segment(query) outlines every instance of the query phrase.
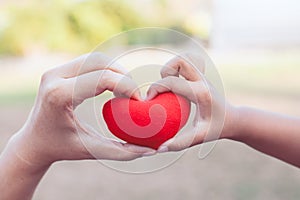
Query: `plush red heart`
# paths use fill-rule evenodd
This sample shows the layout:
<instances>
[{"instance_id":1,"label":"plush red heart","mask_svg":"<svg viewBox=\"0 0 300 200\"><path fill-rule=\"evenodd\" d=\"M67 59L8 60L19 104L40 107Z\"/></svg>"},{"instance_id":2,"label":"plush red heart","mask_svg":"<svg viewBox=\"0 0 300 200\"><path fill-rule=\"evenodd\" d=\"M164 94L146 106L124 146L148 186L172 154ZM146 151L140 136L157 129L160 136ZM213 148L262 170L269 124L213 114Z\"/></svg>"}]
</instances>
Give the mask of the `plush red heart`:
<instances>
[{"instance_id":1,"label":"plush red heart","mask_svg":"<svg viewBox=\"0 0 300 200\"><path fill-rule=\"evenodd\" d=\"M120 97L114 98L105 103L102 111L104 118L109 130L117 137L127 142L138 145L150 147L156 149L163 143L169 139L175 136L178 131L186 124L190 113L190 101L183 97L170 92L157 95L154 99L147 101L140 101L132 99Z\"/></svg>"}]
</instances>

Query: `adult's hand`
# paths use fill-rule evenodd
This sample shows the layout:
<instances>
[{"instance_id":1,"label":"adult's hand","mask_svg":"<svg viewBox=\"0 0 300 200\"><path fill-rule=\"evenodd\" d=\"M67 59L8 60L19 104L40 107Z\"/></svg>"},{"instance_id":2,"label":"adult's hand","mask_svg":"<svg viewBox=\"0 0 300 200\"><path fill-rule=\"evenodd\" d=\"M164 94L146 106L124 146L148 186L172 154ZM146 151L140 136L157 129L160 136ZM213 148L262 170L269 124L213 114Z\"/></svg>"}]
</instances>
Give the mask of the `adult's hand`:
<instances>
[{"instance_id":1,"label":"adult's hand","mask_svg":"<svg viewBox=\"0 0 300 200\"><path fill-rule=\"evenodd\" d=\"M147 148L125 143L121 143L104 137L97 133L82 122L78 120L74 114L75 108L86 99L100 94L106 90L114 91L118 95L130 96L137 99L140 98L135 83L126 74L126 70L115 64L108 66L111 60L99 52L82 56L70 62L52 69L42 76L40 87L34 106L27 121L21 130L17 134L13 135L0 158L0 175L1 179L0 183L1 199L30 199L38 183L51 164L57 161L65 160L98 159L131 160L146 155L155 154L154 150ZM87 149L92 150L93 156ZM118 84L121 80L123 84Z\"/></svg>"}]
</instances>

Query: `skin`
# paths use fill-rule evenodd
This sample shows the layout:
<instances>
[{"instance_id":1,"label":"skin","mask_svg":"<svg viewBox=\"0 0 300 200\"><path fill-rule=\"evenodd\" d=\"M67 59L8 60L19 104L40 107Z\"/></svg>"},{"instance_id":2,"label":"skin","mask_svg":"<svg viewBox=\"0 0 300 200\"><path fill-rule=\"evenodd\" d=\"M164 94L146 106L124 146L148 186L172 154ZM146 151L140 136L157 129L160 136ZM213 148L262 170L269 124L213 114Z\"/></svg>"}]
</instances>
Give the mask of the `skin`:
<instances>
[{"instance_id":1,"label":"skin","mask_svg":"<svg viewBox=\"0 0 300 200\"><path fill-rule=\"evenodd\" d=\"M205 79L204 72L203 62L193 55L184 55L175 58L170 61L162 68L161 73L162 79L152 85L148 92L148 98L150 99L160 93L170 91L184 96L196 104L200 111L197 115L199 123L194 124L194 130L180 135L166 142L159 148L158 152L179 151L187 148L210 140L217 139L216 136L220 139L228 139L244 143L257 150L291 164L300 168L300 118L259 110L248 107L240 107L234 106L227 102L219 96L214 87ZM217 114L225 113L224 123L217 123L213 120L220 120L212 117L212 110ZM197 73L191 63L195 64L200 67L201 72ZM220 135L215 133L216 130L222 130ZM223 127L220 129L214 127L214 125ZM220 118L221 122L224 119Z\"/></svg>"},{"instance_id":2,"label":"skin","mask_svg":"<svg viewBox=\"0 0 300 200\"><path fill-rule=\"evenodd\" d=\"M119 142L106 138L95 132L85 124L79 121L74 114L75 108L86 99L100 94L106 90L114 91L117 95L133 96L131 97L138 99L139 95L134 82L126 75L126 71L121 67L116 65L106 68L110 60L102 54L94 53L94 54L82 56L70 62L55 68L45 73L42 78L35 104L27 121L21 130L16 133L9 141L0 158L0 175L1 179L0 183L1 199L6 200L31 199L35 189L43 176L53 163L59 161L66 160L98 159L121 160L132 160L142 156L146 156L156 153L152 149ZM74 84L80 91L73 92ZM87 149L93 150L94 155L91 155ZM123 84L116 86L121 79ZM103 77L98 83L99 76ZM80 68L84 62L84 67ZM82 144L83 139L85 146Z\"/></svg>"},{"instance_id":3,"label":"skin","mask_svg":"<svg viewBox=\"0 0 300 200\"><path fill-rule=\"evenodd\" d=\"M126 70L116 65L106 68L110 60L102 54L97 53L90 55L85 55L45 73L42 78L40 87L35 104L29 117L23 128L12 137L0 157L0 174L1 180L0 184L1 198L6 200L21 199L31 199L35 189L42 177L54 162L65 160L99 159L130 160L155 154L155 150L125 143L120 143L103 137L76 118L74 111L85 99L96 96L107 90L113 91L117 95L123 95L134 98L141 99L134 83L126 74ZM201 68L202 73L197 73L188 60L195 62L200 66L204 66L202 61L196 56L187 55L185 60L181 57L176 57L166 64L161 71L162 79L152 85L149 89L147 99L151 99L159 93L170 91L184 96L197 105L197 112L193 130L180 135L166 142L159 148L158 152L179 151L204 142L217 139L229 139L244 143L262 152L275 157L300 168L300 158L298 154L300 150L300 119L245 107L236 107L225 101L205 78L204 73L204 67ZM97 155L91 155L87 149L91 149ZM85 67L80 70L80 66L85 62ZM73 91L75 84L79 91ZM103 77L98 83L99 76ZM88 62L84 61L89 56ZM84 140L85 147L81 141ZM122 85L118 83L122 80Z\"/></svg>"}]
</instances>

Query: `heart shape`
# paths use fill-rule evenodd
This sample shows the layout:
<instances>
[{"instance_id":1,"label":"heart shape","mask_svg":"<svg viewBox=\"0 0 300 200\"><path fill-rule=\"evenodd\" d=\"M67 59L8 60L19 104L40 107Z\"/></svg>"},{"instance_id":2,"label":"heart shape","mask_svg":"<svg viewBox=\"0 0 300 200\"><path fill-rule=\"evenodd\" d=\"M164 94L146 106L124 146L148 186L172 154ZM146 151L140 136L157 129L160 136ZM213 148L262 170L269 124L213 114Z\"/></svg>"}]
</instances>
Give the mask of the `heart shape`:
<instances>
[{"instance_id":1,"label":"heart shape","mask_svg":"<svg viewBox=\"0 0 300 200\"><path fill-rule=\"evenodd\" d=\"M170 92L166 92L158 95L150 101L139 101L134 99L119 97L111 99L104 104L102 112L105 121L109 130L117 137L127 142L142 146L146 146L154 149L158 149L158 147L166 141L175 136L180 129L186 124L190 113L190 101L183 97Z\"/></svg>"}]
</instances>

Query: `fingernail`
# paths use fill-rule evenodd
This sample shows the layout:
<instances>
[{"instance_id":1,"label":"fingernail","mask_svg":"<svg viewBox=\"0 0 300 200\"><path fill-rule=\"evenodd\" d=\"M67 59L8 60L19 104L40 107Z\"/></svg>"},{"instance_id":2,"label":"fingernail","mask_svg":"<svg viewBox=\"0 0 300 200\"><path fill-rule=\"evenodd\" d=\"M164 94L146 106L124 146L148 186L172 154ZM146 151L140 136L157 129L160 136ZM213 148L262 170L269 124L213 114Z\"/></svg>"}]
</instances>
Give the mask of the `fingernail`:
<instances>
[{"instance_id":1,"label":"fingernail","mask_svg":"<svg viewBox=\"0 0 300 200\"><path fill-rule=\"evenodd\" d=\"M137 91L133 93L132 98L136 100L141 101L142 97L141 99L141 95L139 91Z\"/></svg>"},{"instance_id":2,"label":"fingernail","mask_svg":"<svg viewBox=\"0 0 300 200\"><path fill-rule=\"evenodd\" d=\"M151 156L156 154L156 151L154 150L152 151L150 151L143 154L143 157Z\"/></svg>"},{"instance_id":3,"label":"fingernail","mask_svg":"<svg viewBox=\"0 0 300 200\"><path fill-rule=\"evenodd\" d=\"M146 101L150 100L150 98L149 94L147 94L144 99Z\"/></svg>"},{"instance_id":4,"label":"fingernail","mask_svg":"<svg viewBox=\"0 0 300 200\"><path fill-rule=\"evenodd\" d=\"M149 100L148 96L144 98L144 101L149 101L150 99Z\"/></svg>"},{"instance_id":5,"label":"fingernail","mask_svg":"<svg viewBox=\"0 0 300 200\"><path fill-rule=\"evenodd\" d=\"M152 91L151 93L149 89L147 92L147 94L145 100L146 101L148 101L152 99L153 97Z\"/></svg>"},{"instance_id":6,"label":"fingernail","mask_svg":"<svg viewBox=\"0 0 300 200\"><path fill-rule=\"evenodd\" d=\"M148 96L146 96L142 94L140 96L142 101L145 101L147 97Z\"/></svg>"},{"instance_id":7,"label":"fingernail","mask_svg":"<svg viewBox=\"0 0 300 200\"><path fill-rule=\"evenodd\" d=\"M166 146L163 146L159 147L160 148L156 151L159 153L163 153L168 151L168 147Z\"/></svg>"}]
</instances>

